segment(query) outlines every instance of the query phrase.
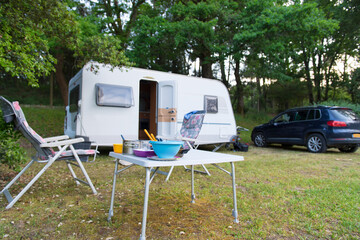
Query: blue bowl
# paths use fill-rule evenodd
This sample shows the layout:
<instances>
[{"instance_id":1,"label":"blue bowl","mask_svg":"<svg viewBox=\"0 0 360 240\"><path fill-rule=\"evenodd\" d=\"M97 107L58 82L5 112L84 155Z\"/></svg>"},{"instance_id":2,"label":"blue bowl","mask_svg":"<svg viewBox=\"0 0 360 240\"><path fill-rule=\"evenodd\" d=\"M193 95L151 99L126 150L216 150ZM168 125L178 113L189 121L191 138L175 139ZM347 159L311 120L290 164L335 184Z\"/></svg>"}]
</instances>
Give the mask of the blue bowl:
<instances>
[{"instance_id":1,"label":"blue bowl","mask_svg":"<svg viewBox=\"0 0 360 240\"><path fill-rule=\"evenodd\" d=\"M156 155L160 158L174 158L175 156L178 152L183 143L182 141L150 141L150 143L151 143Z\"/></svg>"}]
</instances>

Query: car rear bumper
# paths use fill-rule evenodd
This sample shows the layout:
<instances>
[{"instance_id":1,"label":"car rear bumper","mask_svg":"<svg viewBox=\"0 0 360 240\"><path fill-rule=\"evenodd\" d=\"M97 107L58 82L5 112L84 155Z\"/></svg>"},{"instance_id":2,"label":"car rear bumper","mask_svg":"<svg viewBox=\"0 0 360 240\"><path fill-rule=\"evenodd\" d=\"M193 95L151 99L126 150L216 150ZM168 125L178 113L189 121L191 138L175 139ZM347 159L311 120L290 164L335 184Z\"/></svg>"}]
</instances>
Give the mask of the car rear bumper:
<instances>
[{"instance_id":1,"label":"car rear bumper","mask_svg":"<svg viewBox=\"0 0 360 240\"><path fill-rule=\"evenodd\" d=\"M360 144L360 138L331 138L327 140L327 145L330 146L347 145Z\"/></svg>"}]
</instances>

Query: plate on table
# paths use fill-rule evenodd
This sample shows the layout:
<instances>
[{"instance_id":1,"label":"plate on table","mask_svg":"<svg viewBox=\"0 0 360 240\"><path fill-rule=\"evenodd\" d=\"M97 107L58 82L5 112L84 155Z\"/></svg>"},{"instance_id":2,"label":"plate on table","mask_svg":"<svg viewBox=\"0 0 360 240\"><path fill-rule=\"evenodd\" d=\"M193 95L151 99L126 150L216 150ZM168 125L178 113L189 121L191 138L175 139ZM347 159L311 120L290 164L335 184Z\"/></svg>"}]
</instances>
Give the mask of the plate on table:
<instances>
[{"instance_id":1,"label":"plate on table","mask_svg":"<svg viewBox=\"0 0 360 240\"><path fill-rule=\"evenodd\" d=\"M155 152L152 150L138 149L134 149L133 151L136 156L141 157L149 157L156 156Z\"/></svg>"}]
</instances>

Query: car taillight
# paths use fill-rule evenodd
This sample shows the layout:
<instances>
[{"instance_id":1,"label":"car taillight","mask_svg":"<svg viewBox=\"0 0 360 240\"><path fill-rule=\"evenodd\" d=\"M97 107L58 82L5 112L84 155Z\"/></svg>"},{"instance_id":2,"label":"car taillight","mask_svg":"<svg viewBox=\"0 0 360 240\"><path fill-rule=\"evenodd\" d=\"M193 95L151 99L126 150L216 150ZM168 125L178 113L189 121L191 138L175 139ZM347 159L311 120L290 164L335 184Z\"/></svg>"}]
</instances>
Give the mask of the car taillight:
<instances>
[{"instance_id":1,"label":"car taillight","mask_svg":"<svg viewBox=\"0 0 360 240\"><path fill-rule=\"evenodd\" d=\"M327 124L328 126L335 127L345 127L348 125L344 122L340 121L328 121Z\"/></svg>"}]
</instances>

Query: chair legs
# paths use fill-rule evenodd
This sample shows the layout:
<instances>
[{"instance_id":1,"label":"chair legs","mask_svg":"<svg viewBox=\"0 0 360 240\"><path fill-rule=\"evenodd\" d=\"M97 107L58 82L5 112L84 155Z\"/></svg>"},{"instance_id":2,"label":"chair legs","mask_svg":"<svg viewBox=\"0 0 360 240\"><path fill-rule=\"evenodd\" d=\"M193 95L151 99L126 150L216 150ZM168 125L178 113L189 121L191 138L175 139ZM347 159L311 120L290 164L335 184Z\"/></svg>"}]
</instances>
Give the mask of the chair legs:
<instances>
[{"instance_id":1,"label":"chair legs","mask_svg":"<svg viewBox=\"0 0 360 240\"><path fill-rule=\"evenodd\" d=\"M13 183L15 183L18 178L34 163L34 160L33 160L10 182L4 189L1 193L4 193L9 203L6 207L6 209L8 209L12 207L22 196L37 180L53 163L54 161L54 159L50 159L47 163L38 173L16 196L17 197L13 198L12 197L9 192L9 189Z\"/></svg>"},{"instance_id":2,"label":"chair legs","mask_svg":"<svg viewBox=\"0 0 360 240\"><path fill-rule=\"evenodd\" d=\"M17 200L15 202L9 191L10 188L17 180L35 161L36 160L33 160L27 164L26 167L23 168L22 171L17 174L4 188L0 193L0 194L4 194L4 195L9 203L6 208L7 209L12 207L12 206ZM21 197L20 194L18 194L19 198Z\"/></svg>"},{"instance_id":3,"label":"chair legs","mask_svg":"<svg viewBox=\"0 0 360 240\"><path fill-rule=\"evenodd\" d=\"M4 195L9 203L6 207L6 209L8 209L12 207L24 194L40 177L55 161L60 155L66 147L64 147L64 149L56 154L56 155L48 160L46 164L28 184L13 198L10 193L9 190L10 188L20 177L36 160L34 157L31 162L27 165L25 167L14 179L8 183L0 193L0 194L4 194ZM94 194L98 194L90 179L83 165L75 151L72 145L70 145L71 151L75 152L74 156L76 160L77 164L72 163L68 161L67 160L67 165L73 177L77 184L83 183L89 186ZM74 165L80 168L85 177L86 181L77 178L71 166L72 165Z\"/></svg>"},{"instance_id":4,"label":"chair legs","mask_svg":"<svg viewBox=\"0 0 360 240\"><path fill-rule=\"evenodd\" d=\"M75 150L73 146L71 145L70 144L70 149L71 149L77 162L77 165L72 163L68 161L67 162L68 167L75 180L78 185L80 182L85 184L89 186L95 195L97 192L91 181L91 180L86 171L78 155L77 155ZM81 170L84 176L85 176L86 182L81 180L77 178L74 171L73 170L71 166L71 164L75 166L78 166Z\"/></svg>"}]
</instances>

